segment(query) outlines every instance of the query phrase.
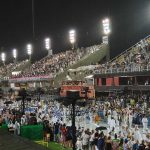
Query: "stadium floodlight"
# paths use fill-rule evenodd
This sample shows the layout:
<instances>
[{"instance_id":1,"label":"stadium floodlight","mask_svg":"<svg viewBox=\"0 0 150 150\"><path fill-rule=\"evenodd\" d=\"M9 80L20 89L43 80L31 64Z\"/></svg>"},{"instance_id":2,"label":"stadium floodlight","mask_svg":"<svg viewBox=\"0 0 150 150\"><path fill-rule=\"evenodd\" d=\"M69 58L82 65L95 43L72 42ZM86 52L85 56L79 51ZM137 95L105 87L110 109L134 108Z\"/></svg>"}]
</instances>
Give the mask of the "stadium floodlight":
<instances>
[{"instance_id":1,"label":"stadium floodlight","mask_svg":"<svg viewBox=\"0 0 150 150\"><path fill-rule=\"evenodd\" d=\"M102 21L103 25L103 31L105 35L108 35L110 32L110 20L107 18Z\"/></svg>"},{"instance_id":2,"label":"stadium floodlight","mask_svg":"<svg viewBox=\"0 0 150 150\"><path fill-rule=\"evenodd\" d=\"M17 50L15 49L13 49L13 58L16 59L17 57Z\"/></svg>"},{"instance_id":3,"label":"stadium floodlight","mask_svg":"<svg viewBox=\"0 0 150 150\"><path fill-rule=\"evenodd\" d=\"M48 50L52 49L51 48L51 43L50 38L46 38L45 41L45 48Z\"/></svg>"},{"instance_id":4,"label":"stadium floodlight","mask_svg":"<svg viewBox=\"0 0 150 150\"><path fill-rule=\"evenodd\" d=\"M48 56L49 56L53 54L53 50L51 48L51 39L50 38L46 38L45 41L45 47L48 52Z\"/></svg>"},{"instance_id":5,"label":"stadium floodlight","mask_svg":"<svg viewBox=\"0 0 150 150\"><path fill-rule=\"evenodd\" d=\"M76 40L76 36L75 38L76 34L75 30L70 30L69 33L69 37L71 44L74 44Z\"/></svg>"},{"instance_id":6,"label":"stadium floodlight","mask_svg":"<svg viewBox=\"0 0 150 150\"><path fill-rule=\"evenodd\" d=\"M3 52L1 55L1 59L4 64L5 64L6 58L6 54Z\"/></svg>"},{"instance_id":7,"label":"stadium floodlight","mask_svg":"<svg viewBox=\"0 0 150 150\"><path fill-rule=\"evenodd\" d=\"M70 42L72 45L72 49L74 49L76 40L76 31L74 30L70 30L69 33L69 38Z\"/></svg>"},{"instance_id":8,"label":"stadium floodlight","mask_svg":"<svg viewBox=\"0 0 150 150\"><path fill-rule=\"evenodd\" d=\"M27 53L29 56L29 60L31 60L32 50L33 49L31 44L27 44Z\"/></svg>"}]
</instances>

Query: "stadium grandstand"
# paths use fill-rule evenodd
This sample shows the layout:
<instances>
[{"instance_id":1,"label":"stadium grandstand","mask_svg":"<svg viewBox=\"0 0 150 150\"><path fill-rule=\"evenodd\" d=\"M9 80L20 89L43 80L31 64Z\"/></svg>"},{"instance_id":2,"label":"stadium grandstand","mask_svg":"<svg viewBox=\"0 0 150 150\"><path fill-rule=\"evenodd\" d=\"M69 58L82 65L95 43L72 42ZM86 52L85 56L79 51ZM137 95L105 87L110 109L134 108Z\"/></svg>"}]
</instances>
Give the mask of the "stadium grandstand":
<instances>
[{"instance_id":1,"label":"stadium grandstand","mask_svg":"<svg viewBox=\"0 0 150 150\"><path fill-rule=\"evenodd\" d=\"M62 80L66 80L67 70L70 69L75 69L81 66L85 66L98 63L100 61L106 56L107 58L108 52L108 47L104 44L100 44L102 45L96 45L85 48L81 48L76 50L70 50L56 54L47 56L36 62L32 64L28 60L16 63L12 63L1 67L1 79L10 81L11 82L24 82L33 81L52 80L56 79L54 82L55 85L59 85L59 84Z\"/></svg>"},{"instance_id":2,"label":"stadium grandstand","mask_svg":"<svg viewBox=\"0 0 150 150\"><path fill-rule=\"evenodd\" d=\"M89 47L83 48L79 48L75 50L70 50L56 54L47 56L38 61L36 61L32 65L30 61L26 60L19 62L1 66L0 69L1 81L8 81L11 83L16 83L22 82L24 83L31 82L35 84L35 82L42 82L42 81L50 83L50 86L59 87L63 80L83 80L87 76L95 74L102 74L128 72L135 72L150 71L150 36L146 37L119 55L112 59L113 60L108 61L109 52L109 48L107 44L94 45ZM101 63L105 61L107 63Z\"/></svg>"},{"instance_id":3,"label":"stadium grandstand","mask_svg":"<svg viewBox=\"0 0 150 150\"><path fill-rule=\"evenodd\" d=\"M137 43L125 51L108 62L104 64L99 65L97 69L96 69L94 73L97 74L113 73L122 72L135 72L150 71L150 36L148 36Z\"/></svg>"}]
</instances>

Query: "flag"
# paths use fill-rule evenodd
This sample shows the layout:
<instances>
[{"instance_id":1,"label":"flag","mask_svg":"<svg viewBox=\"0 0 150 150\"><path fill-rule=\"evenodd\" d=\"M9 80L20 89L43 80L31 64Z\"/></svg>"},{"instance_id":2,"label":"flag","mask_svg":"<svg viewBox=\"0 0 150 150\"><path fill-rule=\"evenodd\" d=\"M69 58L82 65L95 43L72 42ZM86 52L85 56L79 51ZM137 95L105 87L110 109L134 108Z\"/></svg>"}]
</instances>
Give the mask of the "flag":
<instances>
[{"instance_id":1,"label":"flag","mask_svg":"<svg viewBox=\"0 0 150 150\"><path fill-rule=\"evenodd\" d=\"M57 108L58 109L54 109L53 112L53 117L58 118L56 119L61 120L62 116L62 114L61 110Z\"/></svg>"}]
</instances>

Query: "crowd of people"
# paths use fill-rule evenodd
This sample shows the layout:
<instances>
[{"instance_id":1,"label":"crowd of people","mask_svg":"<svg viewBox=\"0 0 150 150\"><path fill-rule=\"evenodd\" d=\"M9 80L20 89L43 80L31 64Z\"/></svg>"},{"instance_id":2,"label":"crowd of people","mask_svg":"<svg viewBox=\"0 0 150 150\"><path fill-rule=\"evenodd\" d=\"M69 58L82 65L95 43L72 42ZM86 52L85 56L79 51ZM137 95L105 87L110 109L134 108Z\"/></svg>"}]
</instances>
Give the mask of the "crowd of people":
<instances>
[{"instance_id":1,"label":"crowd of people","mask_svg":"<svg viewBox=\"0 0 150 150\"><path fill-rule=\"evenodd\" d=\"M0 126L2 123L6 123L11 132L13 128L14 133L20 135L20 127L24 125L30 125L43 124L44 138L46 140L53 141L57 142L61 144L65 147L72 147L72 139L75 138L76 140L76 146L78 150L117 150L129 150L148 150L150 145L150 130L148 129L149 117L149 103L150 99L149 95L119 95L113 95L98 98L99 99L91 101L87 101L86 106L76 106L76 137L73 137L72 133L73 129L71 125L71 105L67 106L62 103L57 101L43 100L39 101L35 99L28 102L28 107L33 109L25 109L25 114L17 114L16 111L20 111L20 101L15 101L11 104L8 105L1 100L0 119ZM46 138L49 137L49 139Z\"/></svg>"},{"instance_id":2,"label":"crowd of people","mask_svg":"<svg viewBox=\"0 0 150 150\"><path fill-rule=\"evenodd\" d=\"M8 65L3 64L1 65L0 70L0 76L1 78L10 77L12 74L12 72L17 70L24 66L27 62L28 64L28 60L22 60L24 61L20 61L12 63L6 64Z\"/></svg>"},{"instance_id":3,"label":"crowd of people","mask_svg":"<svg viewBox=\"0 0 150 150\"><path fill-rule=\"evenodd\" d=\"M76 141L76 146L77 150L150 150L150 131L148 127L150 124L150 111L149 107L150 101L150 95L146 94L137 94L127 95L126 93L118 95L113 94L108 96L101 97L95 100L87 100L86 105L82 106L76 106L76 129L72 128L71 118L72 110L70 104L69 106L59 101L47 99L43 98L43 101L32 97L23 113L22 111L21 102L14 100L12 104L8 104L1 99L0 102L0 126L5 123L8 127L9 131L14 132L14 134L20 135L20 130L21 126L43 124L43 134L44 140L52 141L60 143L65 147L72 147L72 143L73 137ZM11 77L13 78L32 77L48 75L56 76L60 73L77 62L95 51L99 50L102 45L97 45L86 48L82 48L75 51L72 50L46 57L32 64L33 65L19 74ZM150 69L150 38L148 37L137 44L122 54L111 61L104 64L100 65L95 69L95 73L125 72L126 71L131 72L138 71L142 71ZM10 64L0 68L0 72L1 76L6 76L8 72L17 68L26 63L25 61L16 65ZM74 129L76 133L75 138L73 134Z\"/></svg>"},{"instance_id":4,"label":"crowd of people","mask_svg":"<svg viewBox=\"0 0 150 150\"><path fill-rule=\"evenodd\" d=\"M110 61L104 64L99 65L95 70L95 73L105 73L122 72L136 72L150 70L150 37L147 38L142 40L138 43L132 47L122 53L121 54Z\"/></svg>"},{"instance_id":5,"label":"crowd of people","mask_svg":"<svg viewBox=\"0 0 150 150\"><path fill-rule=\"evenodd\" d=\"M30 77L42 76L46 75L50 75L54 77L58 74L62 72L70 66L71 66L76 63L81 59L86 56L89 55L95 51L99 50L101 46L102 45L95 45L90 47L84 48L83 48L75 50L71 50L64 52L63 52L45 57L42 59L33 63L31 67L29 68L28 68L19 74L11 77L14 77L12 78Z\"/></svg>"},{"instance_id":6,"label":"crowd of people","mask_svg":"<svg viewBox=\"0 0 150 150\"><path fill-rule=\"evenodd\" d=\"M34 63L29 67L28 67L23 71L16 75L12 75L11 78L32 77L42 76L46 75L50 75L54 77L65 70L66 69L76 63L81 59L84 57L86 57L95 51L99 50L102 46L103 45L95 45L90 47L77 49L78 50L71 50L52 55L50 55ZM103 73L124 72L130 72L143 71L150 70L150 37L146 37L148 38L143 39L135 45L130 48L122 53L121 54L110 61L104 64L100 64L95 67L94 69L94 73ZM1 76L10 76L13 70L15 70L21 66L26 63L26 61L22 61L22 62L15 63L11 63L7 65L3 66L0 67L0 70Z\"/></svg>"}]
</instances>

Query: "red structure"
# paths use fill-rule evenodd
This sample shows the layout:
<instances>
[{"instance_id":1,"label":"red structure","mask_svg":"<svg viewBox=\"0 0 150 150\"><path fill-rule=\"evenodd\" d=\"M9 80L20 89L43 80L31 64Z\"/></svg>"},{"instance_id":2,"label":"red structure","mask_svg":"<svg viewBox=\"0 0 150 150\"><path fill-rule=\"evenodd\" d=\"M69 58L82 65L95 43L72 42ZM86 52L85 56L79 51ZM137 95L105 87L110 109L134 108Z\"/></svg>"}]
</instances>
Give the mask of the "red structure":
<instances>
[{"instance_id":1,"label":"red structure","mask_svg":"<svg viewBox=\"0 0 150 150\"><path fill-rule=\"evenodd\" d=\"M67 96L67 91L79 91L79 93L80 97L87 98L93 98L95 97L95 93L94 86L90 85L88 85L83 81L63 81L61 87L60 92L60 96L65 97Z\"/></svg>"}]
</instances>

